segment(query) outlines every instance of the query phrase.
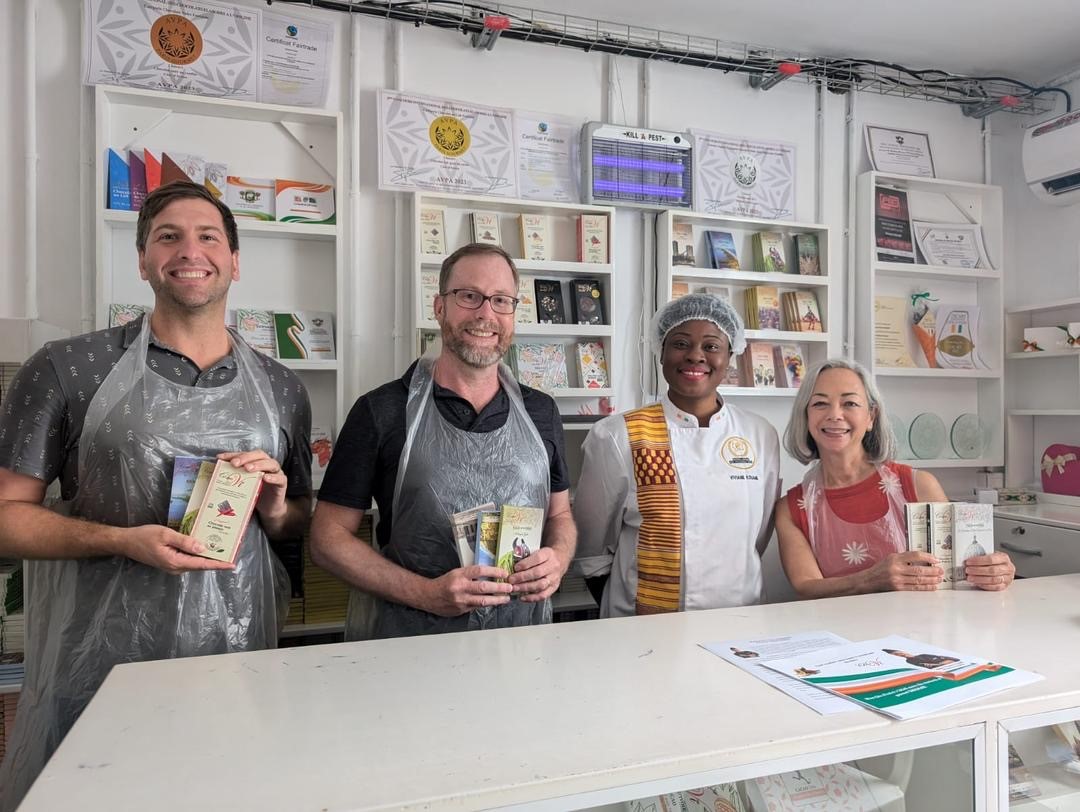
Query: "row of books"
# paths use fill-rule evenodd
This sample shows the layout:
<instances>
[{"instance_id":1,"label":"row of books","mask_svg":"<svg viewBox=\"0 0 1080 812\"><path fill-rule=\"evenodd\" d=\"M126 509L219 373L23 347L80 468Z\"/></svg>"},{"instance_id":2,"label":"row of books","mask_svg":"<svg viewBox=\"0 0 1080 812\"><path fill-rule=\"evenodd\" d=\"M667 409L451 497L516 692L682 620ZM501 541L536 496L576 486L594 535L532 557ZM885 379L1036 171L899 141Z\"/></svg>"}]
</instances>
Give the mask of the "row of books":
<instances>
[{"instance_id":1,"label":"row of books","mask_svg":"<svg viewBox=\"0 0 1080 812\"><path fill-rule=\"evenodd\" d=\"M606 264L610 261L608 218L606 214L583 214L576 216L576 262ZM522 213L516 217L523 259L546 261L552 259L552 230L548 214ZM421 253L429 255L442 255L447 253L446 222L445 208L436 206L425 206L420 209ZM499 213L490 211L474 211L469 214L472 241L501 246L503 241Z\"/></svg>"},{"instance_id":2,"label":"row of books","mask_svg":"<svg viewBox=\"0 0 1080 812\"><path fill-rule=\"evenodd\" d=\"M511 345L507 360L519 382L524 385L547 392L570 388L565 346L561 343L521 342ZM575 357L580 387L588 389L605 389L611 386L604 345L599 341L582 341L575 344Z\"/></svg>"},{"instance_id":3,"label":"row of books","mask_svg":"<svg viewBox=\"0 0 1080 812\"><path fill-rule=\"evenodd\" d=\"M540 549L545 513L544 508L509 505L498 507L493 503L487 503L452 515L452 521L455 541L462 567L474 565L497 566L509 572L513 571L515 564Z\"/></svg>"},{"instance_id":4,"label":"row of books","mask_svg":"<svg viewBox=\"0 0 1080 812\"><path fill-rule=\"evenodd\" d=\"M234 327L250 346L269 357L294 360L332 360L336 359L333 314L325 311L275 311L256 309L238 308L227 312L227 326ZM113 302L109 307L109 327L120 326L141 317L150 309L140 305Z\"/></svg>"},{"instance_id":5,"label":"row of books","mask_svg":"<svg viewBox=\"0 0 1080 812\"><path fill-rule=\"evenodd\" d=\"M797 344L776 344L769 342L750 341L745 352L732 361L722 385L758 388L797 388L801 385L806 368L805 357L802 347Z\"/></svg>"},{"instance_id":6,"label":"row of books","mask_svg":"<svg viewBox=\"0 0 1080 812\"><path fill-rule=\"evenodd\" d=\"M558 279L543 279L520 274L518 295L519 301L514 320L518 324L574 324L597 325L605 324L605 296L599 280L594 278L573 278L566 283L569 287L570 318L568 323L563 292L563 281ZM433 302L439 291L439 271L435 269L424 269L421 276L421 294L425 309L425 317L430 321L434 320Z\"/></svg>"},{"instance_id":7,"label":"row of books","mask_svg":"<svg viewBox=\"0 0 1080 812\"><path fill-rule=\"evenodd\" d=\"M780 273L798 273L804 275L821 275L818 238L816 234L797 234L792 238L794 251L789 257L786 238L783 233L776 231L764 231L751 235L753 270ZM743 270L738 254L733 234L727 231L705 230L706 246L710 267L720 270ZM672 227L672 264L679 266L698 266L693 225L685 222L675 222ZM790 261L790 256L795 256L797 265Z\"/></svg>"},{"instance_id":8,"label":"row of books","mask_svg":"<svg viewBox=\"0 0 1080 812\"><path fill-rule=\"evenodd\" d=\"M994 550L994 506L990 504L955 502L916 502L905 504L905 516L908 550L928 552L937 558L944 571L944 577L938 589L973 589L973 585L965 579L965 563L968 558L991 554Z\"/></svg>"},{"instance_id":9,"label":"row of books","mask_svg":"<svg viewBox=\"0 0 1080 812\"><path fill-rule=\"evenodd\" d=\"M159 157L149 150L129 150L127 160L115 150L109 148L107 157L108 175L107 207L112 210L139 211L146 196L160 185L176 181L188 181L204 186L217 198L224 201L235 216L271 221L332 224L336 222L334 190L332 185L285 179L254 178L229 175L225 164L208 160L201 156L175 152L161 152Z\"/></svg>"},{"instance_id":10,"label":"row of books","mask_svg":"<svg viewBox=\"0 0 1080 812\"><path fill-rule=\"evenodd\" d=\"M800 332L823 332L823 324L816 294L813 290L801 290L779 293L777 287L760 285L748 288L744 291L746 314L746 328L751 329L785 329Z\"/></svg>"}]
</instances>

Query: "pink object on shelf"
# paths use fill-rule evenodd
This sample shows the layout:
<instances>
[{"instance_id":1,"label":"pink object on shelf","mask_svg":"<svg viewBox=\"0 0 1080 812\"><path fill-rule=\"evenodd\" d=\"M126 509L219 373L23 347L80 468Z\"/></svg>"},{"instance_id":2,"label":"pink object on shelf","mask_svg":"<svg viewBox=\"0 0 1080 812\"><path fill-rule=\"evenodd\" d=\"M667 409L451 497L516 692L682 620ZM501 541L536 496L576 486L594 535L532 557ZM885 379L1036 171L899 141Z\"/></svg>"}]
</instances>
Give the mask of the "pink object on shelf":
<instances>
[{"instance_id":1,"label":"pink object on shelf","mask_svg":"<svg viewBox=\"0 0 1080 812\"><path fill-rule=\"evenodd\" d=\"M1047 493L1080 496L1080 447L1061 444L1052 444L1044 452L1041 462L1041 475L1043 491Z\"/></svg>"}]
</instances>

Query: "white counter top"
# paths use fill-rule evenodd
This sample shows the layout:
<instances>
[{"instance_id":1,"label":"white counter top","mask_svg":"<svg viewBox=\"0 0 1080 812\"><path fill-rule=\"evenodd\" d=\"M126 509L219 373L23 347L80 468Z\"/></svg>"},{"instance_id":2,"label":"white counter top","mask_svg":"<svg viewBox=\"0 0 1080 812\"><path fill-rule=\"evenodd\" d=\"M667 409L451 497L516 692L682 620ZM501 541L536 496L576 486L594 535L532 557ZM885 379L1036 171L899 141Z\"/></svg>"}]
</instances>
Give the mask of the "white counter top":
<instances>
[{"instance_id":1,"label":"white counter top","mask_svg":"<svg viewBox=\"0 0 1080 812\"><path fill-rule=\"evenodd\" d=\"M1072 530L1080 530L1080 506L1049 503L1029 504L1005 504L997 505L994 510L995 517L1020 521L1024 521Z\"/></svg>"},{"instance_id":2,"label":"white counter top","mask_svg":"<svg viewBox=\"0 0 1080 812\"><path fill-rule=\"evenodd\" d=\"M746 608L274 651L119 666L110 676L30 792L22 810L215 809L297 810L479 808L522 803L935 731L1080 705L1080 658L1075 655L1080 624L1080 574L1018 582L1007 592L896 593ZM698 647L699 642L827 629L854 640L900 634L1045 674L1047 680L901 724L863 709L823 717Z\"/></svg>"}]
</instances>

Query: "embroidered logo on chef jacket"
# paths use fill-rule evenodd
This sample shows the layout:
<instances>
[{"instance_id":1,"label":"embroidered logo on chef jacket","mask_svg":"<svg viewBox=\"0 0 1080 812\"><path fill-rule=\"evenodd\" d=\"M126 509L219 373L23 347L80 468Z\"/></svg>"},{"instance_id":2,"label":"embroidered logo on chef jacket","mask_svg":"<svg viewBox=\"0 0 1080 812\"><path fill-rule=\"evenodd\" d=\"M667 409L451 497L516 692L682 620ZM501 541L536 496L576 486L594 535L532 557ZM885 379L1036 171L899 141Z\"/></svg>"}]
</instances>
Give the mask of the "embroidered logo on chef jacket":
<instances>
[{"instance_id":1,"label":"embroidered logo on chef jacket","mask_svg":"<svg viewBox=\"0 0 1080 812\"><path fill-rule=\"evenodd\" d=\"M725 441L721 450L721 457L730 467L741 469L750 469L756 467L756 456L750 442L745 438L738 436L730 436Z\"/></svg>"}]
</instances>

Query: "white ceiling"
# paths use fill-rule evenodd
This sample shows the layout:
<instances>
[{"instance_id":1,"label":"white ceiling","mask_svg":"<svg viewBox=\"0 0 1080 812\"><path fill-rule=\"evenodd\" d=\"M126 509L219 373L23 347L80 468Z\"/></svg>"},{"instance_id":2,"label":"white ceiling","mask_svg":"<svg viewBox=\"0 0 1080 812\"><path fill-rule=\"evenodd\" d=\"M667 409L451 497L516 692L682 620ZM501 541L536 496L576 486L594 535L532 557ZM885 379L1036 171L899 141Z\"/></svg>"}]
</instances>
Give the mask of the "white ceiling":
<instances>
[{"instance_id":1,"label":"white ceiling","mask_svg":"<svg viewBox=\"0 0 1080 812\"><path fill-rule=\"evenodd\" d=\"M1031 83L1043 83L1080 67L1080 0L905 0L661 0L512 0L514 5L736 42L766 46L806 56L858 57L896 62L913 69L934 68L970 75L1000 75Z\"/></svg>"}]
</instances>

